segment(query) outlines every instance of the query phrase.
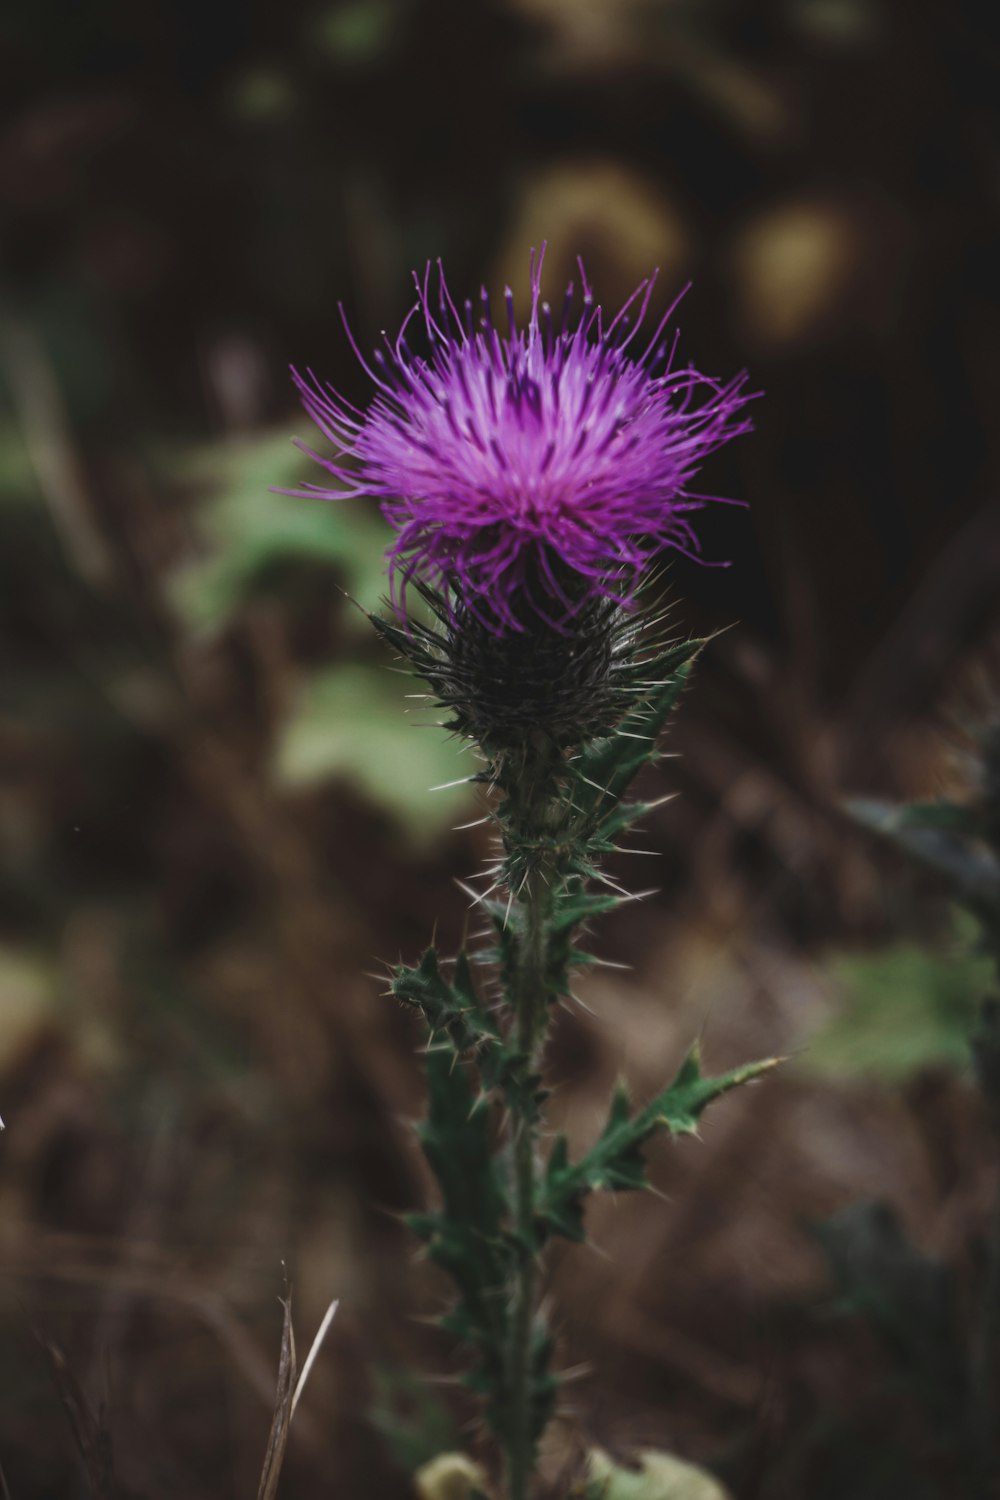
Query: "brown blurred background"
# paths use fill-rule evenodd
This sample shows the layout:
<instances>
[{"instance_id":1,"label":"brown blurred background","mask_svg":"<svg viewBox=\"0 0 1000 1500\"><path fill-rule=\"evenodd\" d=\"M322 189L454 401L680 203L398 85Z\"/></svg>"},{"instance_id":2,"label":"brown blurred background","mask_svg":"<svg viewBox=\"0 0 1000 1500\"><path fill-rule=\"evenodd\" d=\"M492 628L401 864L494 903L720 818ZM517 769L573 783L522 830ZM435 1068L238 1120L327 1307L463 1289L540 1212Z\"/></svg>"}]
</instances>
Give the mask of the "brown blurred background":
<instances>
[{"instance_id":1,"label":"brown blurred background","mask_svg":"<svg viewBox=\"0 0 1000 1500\"><path fill-rule=\"evenodd\" d=\"M453 1378L462 1359L428 1323L444 1293L397 1219L430 1190L408 1124L422 1110L417 1027L380 995L380 965L459 943L469 914L458 887L486 854L474 799L426 788L464 774L455 746L403 715L408 688L343 592L376 604L385 530L372 508L281 499L268 492L301 476L286 364L312 365L357 401L367 395L335 311L340 298L366 343L406 311L411 268L441 254L455 289L524 279L529 248L547 237L553 286L579 251L608 305L659 264L664 300L693 279L680 313L685 355L722 376L746 365L762 390L757 432L711 462L711 488L752 502L704 515L705 551L733 568L671 567L677 630L732 627L710 647L651 790L682 793L650 819L642 843L660 858L620 860L622 879L660 891L604 924L597 947L632 972L581 980L582 1009L561 1016L551 1056L557 1114L578 1144L594 1132L616 1073L649 1094L699 1034L713 1069L774 1050L794 1054L781 1077L720 1105L696 1140L653 1151L654 1195L594 1207L594 1248L557 1254L549 1288L563 1367L583 1366L550 1438L549 1471L568 1474L582 1433L619 1453L650 1445L716 1465L740 1500L873 1500L957 1495L961 1440L929 1416L919 1380L838 1304L813 1225L863 1199L889 1203L920 1253L950 1267L960 1320L970 1318L994 1179L992 1153L967 1076L964 1033L988 975L938 892L853 830L838 808L848 792L927 796L962 783L952 724L980 712L984 652L1000 623L996 413L1000 407L1000 22L962 0L288 0L285 5L19 1L9 15L0 179L0 1111L0 1458L11 1500L106 1494L224 1499L255 1494L273 1397L285 1263L302 1344L336 1295L342 1304L292 1432L285 1494L405 1498L409 1470L441 1449L480 1442ZM114 1491L93 1476L104 1433L113 1450Z\"/></svg>"}]
</instances>

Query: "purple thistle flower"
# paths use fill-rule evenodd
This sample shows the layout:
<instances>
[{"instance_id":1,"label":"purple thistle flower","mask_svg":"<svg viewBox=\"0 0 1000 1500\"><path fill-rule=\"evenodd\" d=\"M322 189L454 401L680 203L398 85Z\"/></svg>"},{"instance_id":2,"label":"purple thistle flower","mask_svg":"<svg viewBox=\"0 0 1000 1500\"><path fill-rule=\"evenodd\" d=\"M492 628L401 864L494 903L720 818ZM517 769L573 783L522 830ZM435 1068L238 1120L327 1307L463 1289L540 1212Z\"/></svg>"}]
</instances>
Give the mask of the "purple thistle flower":
<instances>
[{"instance_id":1,"label":"purple thistle flower","mask_svg":"<svg viewBox=\"0 0 1000 1500\"><path fill-rule=\"evenodd\" d=\"M650 559L669 547L694 557L700 548L689 515L715 496L692 493L689 487L704 457L749 427L745 373L725 383L674 364L677 336L664 337L676 301L644 342L638 341L657 275L645 279L607 326L580 264L582 298L570 282L559 316L541 296L542 253L531 257L531 305L527 326L518 327L511 290L506 288L506 331L497 329L484 288L478 312L469 300L458 311L439 262L438 309L431 309L430 264L398 336L366 363L344 318L349 340L378 392L364 413L312 376L293 374L307 412L338 452L326 458L299 444L337 480L337 488L309 485L289 493L324 498L374 496L397 535L387 551L391 592L398 613L403 614L407 582L417 579L451 597L495 634L525 628L525 607L561 631L583 605L603 595L630 605ZM430 352L411 353L406 330L421 312Z\"/></svg>"}]
</instances>

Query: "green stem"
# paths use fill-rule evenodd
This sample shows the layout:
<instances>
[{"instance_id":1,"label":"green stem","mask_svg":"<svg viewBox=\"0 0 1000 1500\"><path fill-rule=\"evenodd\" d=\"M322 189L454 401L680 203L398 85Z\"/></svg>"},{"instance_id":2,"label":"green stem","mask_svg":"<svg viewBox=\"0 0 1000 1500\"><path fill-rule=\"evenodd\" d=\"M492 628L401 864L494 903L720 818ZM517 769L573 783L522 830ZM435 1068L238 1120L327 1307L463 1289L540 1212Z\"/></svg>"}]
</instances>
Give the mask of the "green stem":
<instances>
[{"instance_id":1,"label":"green stem","mask_svg":"<svg viewBox=\"0 0 1000 1500\"><path fill-rule=\"evenodd\" d=\"M510 1420L506 1460L508 1500L528 1500L534 1466L533 1363L533 1332L537 1268L534 1244L536 1129L531 1119L522 1114L514 1123L514 1178L515 1230L524 1249L514 1288L507 1378L510 1406ZM548 1009L546 986L546 924L549 906L546 872L539 868L528 878L521 908L524 916L522 948L512 1001L517 1049L524 1055L529 1072L535 1071L544 1042Z\"/></svg>"}]
</instances>

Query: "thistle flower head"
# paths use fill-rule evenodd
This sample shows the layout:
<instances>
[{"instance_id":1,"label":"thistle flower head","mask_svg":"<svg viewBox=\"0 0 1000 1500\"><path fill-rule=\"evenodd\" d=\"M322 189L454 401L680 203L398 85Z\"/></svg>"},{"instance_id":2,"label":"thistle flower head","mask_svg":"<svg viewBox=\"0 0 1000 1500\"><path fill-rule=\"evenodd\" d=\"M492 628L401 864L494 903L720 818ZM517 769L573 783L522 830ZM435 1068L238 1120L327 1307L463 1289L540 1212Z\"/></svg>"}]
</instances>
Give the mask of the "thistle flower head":
<instances>
[{"instance_id":1,"label":"thistle flower head","mask_svg":"<svg viewBox=\"0 0 1000 1500\"><path fill-rule=\"evenodd\" d=\"M294 375L307 411L337 452L331 458L308 451L333 477L337 486L308 485L293 493L337 500L349 495L375 497L396 534L387 552L392 598L401 615L411 579L429 585L498 636L524 630L537 617L557 630L566 630L582 609L602 596L630 605L650 560L668 547L697 556L698 543L690 516L710 498L689 488L705 456L748 427L744 374L723 383L676 362L676 336L666 335L673 308L651 330L643 328L656 277L648 277L612 319L606 319L581 266L579 289L571 282L558 312L541 296L542 255L532 254L528 320L519 325L509 287L501 320L494 318L487 291L457 307L439 264L433 290L429 265L400 332L367 362L346 331L377 393L363 412L311 375ZM410 329L422 325L425 352L410 349Z\"/></svg>"}]
</instances>

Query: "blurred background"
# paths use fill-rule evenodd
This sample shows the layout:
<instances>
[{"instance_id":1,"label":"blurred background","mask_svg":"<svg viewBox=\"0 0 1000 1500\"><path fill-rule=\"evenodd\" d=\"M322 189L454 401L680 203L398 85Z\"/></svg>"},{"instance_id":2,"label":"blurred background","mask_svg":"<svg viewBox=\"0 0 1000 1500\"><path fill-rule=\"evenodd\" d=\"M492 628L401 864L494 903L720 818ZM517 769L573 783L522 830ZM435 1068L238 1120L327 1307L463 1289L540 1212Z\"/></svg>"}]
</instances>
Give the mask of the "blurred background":
<instances>
[{"instance_id":1,"label":"blurred background","mask_svg":"<svg viewBox=\"0 0 1000 1500\"><path fill-rule=\"evenodd\" d=\"M10 11L0 179L0 1112L0 1463L11 1500L83 1495L231 1497L254 1495L270 1421L286 1274L301 1346L334 1296L341 1305L288 1446L284 1493L406 1500L414 1467L446 1448L480 1444L455 1378L462 1358L430 1323L445 1292L398 1220L430 1191L409 1125L422 1109L417 1026L382 995L381 965L460 943L469 912L459 888L487 853L474 796L426 789L464 774L454 746L417 714L353 598L377 606L386 529L372 506L327 506L268 493L303 478L287 364L310 365L360 403L368 396L336 314L340 298L366 345L408 309L411 268L441 254L456 292L526 280L528 249L548 238L547 285L557 288L580 252L606 306L660 265L662 306L691 279L679 316L684 357L723 377L746 365L760 390L756 433L710 461L708 488L752 503L703 515L705 553L734 567L670 566L677 631L718 629L649 791L681 793L649 819L642 842L658 859L618 861L622 880L659 891L604 923L597 949L632 970L580 981L586 1007L560 1016L551 1055L555 1115L578 1145L593 1135L615 1075L648 1096L698 1035L713 1071L766 1052L792 1054L780 1076L716 1107L701 1138L653 1150L654 1195L593 1206L594 1248L563 1247L553 1259L549 1302L569 1383L546 1457L555 1495L585 1440L622 1454L652 1445L717 1468L738 1500L872 1500L965 1495L954 1332L973 1323L996 1167L967 1065L966 1033L990 973L939 887L873 843L840 810L848 794L931 797L964 789L963 735L987 710L1000 613L1000 498L995 487L1000 399L1000 22L962 0L286 0L285 4L23 0ZM866 1298L889 1314L887 1337L854 1314Z\"/></svg>"}]
</instances>

